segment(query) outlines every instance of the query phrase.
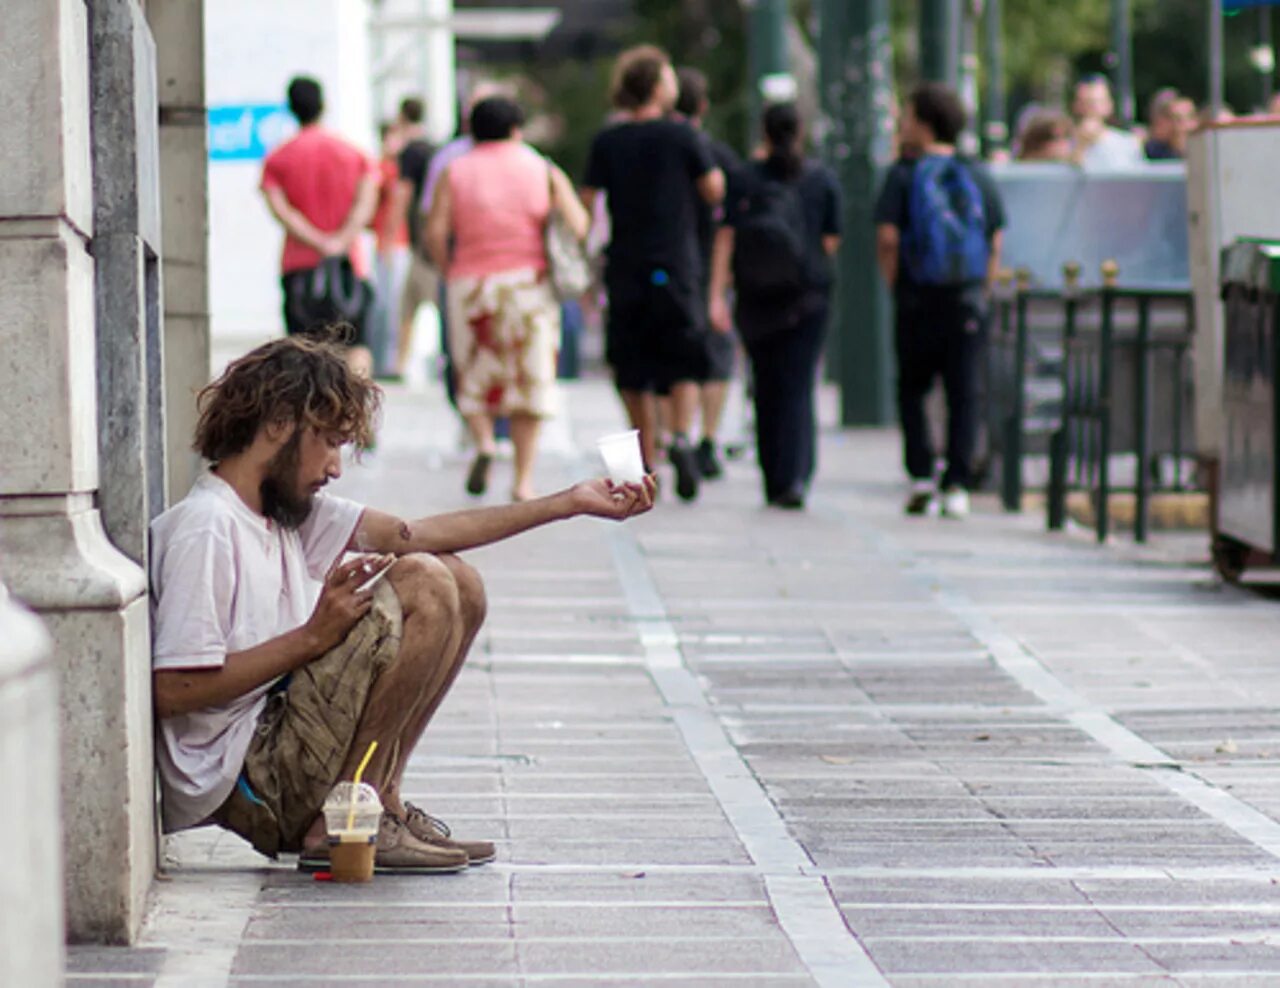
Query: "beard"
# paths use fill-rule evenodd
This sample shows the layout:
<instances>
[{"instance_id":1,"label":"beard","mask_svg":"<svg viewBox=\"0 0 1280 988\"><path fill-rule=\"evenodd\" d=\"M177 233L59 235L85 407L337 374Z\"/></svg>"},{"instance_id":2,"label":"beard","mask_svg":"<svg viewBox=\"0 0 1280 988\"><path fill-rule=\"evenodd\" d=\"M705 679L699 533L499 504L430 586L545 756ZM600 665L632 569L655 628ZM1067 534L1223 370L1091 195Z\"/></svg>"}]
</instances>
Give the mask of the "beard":
<instances>
[{"instance_id":1,"label":"beard","mask_svg":"<svg viewBox=\"0 0 1280 988\"><path fill-rule=\"evenodd\" d=\"M267 465L267 473L260 485L263 514L269 519L286 529L297 529L306 521L312 511L314 495L299 493L299 470L301 429L298 429L286 444L280 448Z\"/></svg>"}]
</instances>

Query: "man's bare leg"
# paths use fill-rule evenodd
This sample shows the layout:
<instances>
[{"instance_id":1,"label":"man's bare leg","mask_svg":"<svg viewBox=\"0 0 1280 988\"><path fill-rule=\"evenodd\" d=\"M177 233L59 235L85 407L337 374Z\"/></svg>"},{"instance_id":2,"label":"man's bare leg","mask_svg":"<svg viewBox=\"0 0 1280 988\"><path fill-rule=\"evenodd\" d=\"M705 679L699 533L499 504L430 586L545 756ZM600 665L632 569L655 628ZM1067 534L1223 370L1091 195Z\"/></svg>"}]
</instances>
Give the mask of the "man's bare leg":
<instances>
[{"instance_id":1,"label":"man's bare leg","mask_svg":"<svg viewBox=\"0 0 1280 988\"><path fill-rule=\"evenodd\" d=\"M339 780L350 780L373 739L380 743L364 774L379 791L392 814L404 814L397 793L402 763L401 752L411 750L426 722L421 713L424 706L434 708L452 683L460 657L474 633L464 626L458 585L449 568L439 560L422 554L404 557L394 565L387 578L400 599L403 617L401 644L396 657L374 682ZM309 848L322 843L325 833L322 814L314 821L302 843Z\"/></svg>"},{"instance_id":2,"label":"man's bare leg","mask_svg":"<svg viewBox=\"0 0 1280 988\"><path fill-rule=\"evenodd\" d=\"M719 431L728 394L728 383L723 381L707 381L701 385L701 426L702 438L715 442Z\"/></svg>"},{"instance_id":3,"label":"man's bare leg","mask_svg":"<svg viewBox=\"0 0 1280 988\"><path fill-rule=\"evenodd\" d=\"M657 462L656 447L657 415L654 395L649 392L619 389L619 394L624 405L631 426L639 430L644 464L650 469Z\"/></svg>"},{"instance_id":4,"label":"man's bare leg","mask_svg":"<svg viewBox=\"0 0 1280 988\"><path fill-rule=\"evenodd\" d=\"M535 496L533 481L533 469L541 423L540 419L529 414L518 413L510 416L511 434L515 451L515 475L512 493L516 500L529 500Z\"/></svg>"},{"instance_id":5,"label":"man's bare leg","mask_svg":"<svg viewBox=\"0 0 1280 988\"><path fill-rule=\"evenodd\" d=\"M699 403L700 387L698 383L691 381L683 381L671 385L671 417L670 426L674 435L688 437L691 433Z\"/></svg>"},{"instance_id":6,"label":"man's bare leg","mask_svg":"<svg viewBox=\"0 0 1280 988\"><path fill-rule=\"evenodd\" d=\"M410 756L459 674L486 615L487 605L483 582L474 568L452 555L442 555L434 558L445 565L454 579L458 592L462 638L454 661L447 671L443 684L434 689L424 689L416 714L402 734L396 764L391 767L385 787L384 804L391 800L403 811L400 795L403 775Z\"/></svg>"}]
</instances>

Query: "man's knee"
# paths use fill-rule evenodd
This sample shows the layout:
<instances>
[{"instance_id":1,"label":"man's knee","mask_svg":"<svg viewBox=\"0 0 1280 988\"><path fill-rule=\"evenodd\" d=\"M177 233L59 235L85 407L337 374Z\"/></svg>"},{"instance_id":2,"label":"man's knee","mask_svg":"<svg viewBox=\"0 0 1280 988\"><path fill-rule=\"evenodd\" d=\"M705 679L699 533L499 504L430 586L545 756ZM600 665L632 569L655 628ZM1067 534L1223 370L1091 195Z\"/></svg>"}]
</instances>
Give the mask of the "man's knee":
<instances>
[{"instance_id":1,"label":"man's knee","mask_svg":"<svg viewBox=\"0 0 1280 988\"><path fill-rule=\"evenodd\" d=\"M443 613L455 618L461 615L460 589L451 568L435 556L423 552L402 556L393 566L388 577L399 599L405 618L421 612Z\"/></svg>"},{"instance_id":2,"label":"man's knee","mask_svg":"<svg viewBox=\"0 0 1280 988\"><path fill-rule=\"evenodd\" d=\"M457 589L461 615L470 627L477 627L483 622L487 608L486 593L482 578L475 568L452 554L444 554L436 558L450 571Z\"/></svg>"}]
</instances>

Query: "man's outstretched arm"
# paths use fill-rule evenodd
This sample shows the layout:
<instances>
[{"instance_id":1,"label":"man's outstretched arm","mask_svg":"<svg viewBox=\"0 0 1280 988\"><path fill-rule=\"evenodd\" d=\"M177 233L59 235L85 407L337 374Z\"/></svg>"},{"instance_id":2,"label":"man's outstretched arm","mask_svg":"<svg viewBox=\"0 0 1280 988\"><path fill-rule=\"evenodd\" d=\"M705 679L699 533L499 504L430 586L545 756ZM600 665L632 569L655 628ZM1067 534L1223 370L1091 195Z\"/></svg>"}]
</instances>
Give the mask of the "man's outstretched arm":
<instances>
[{"instance_id":1,"label":"man's outstretched arm","mask_svg":"<svg viewBox=\"0 0 1280 988\"><path fill-rule=\"evenodd\" d=\"M652 509L655 487L651 478L643 484L612 485L608 480L587 481L555 494L522 503L461 511L409 521L372 509L365 509L347 547L350 551L403 554L416 552L453 553L481 547L556 521L582 516L622 520Z\"/></svg>"}]
</instances>

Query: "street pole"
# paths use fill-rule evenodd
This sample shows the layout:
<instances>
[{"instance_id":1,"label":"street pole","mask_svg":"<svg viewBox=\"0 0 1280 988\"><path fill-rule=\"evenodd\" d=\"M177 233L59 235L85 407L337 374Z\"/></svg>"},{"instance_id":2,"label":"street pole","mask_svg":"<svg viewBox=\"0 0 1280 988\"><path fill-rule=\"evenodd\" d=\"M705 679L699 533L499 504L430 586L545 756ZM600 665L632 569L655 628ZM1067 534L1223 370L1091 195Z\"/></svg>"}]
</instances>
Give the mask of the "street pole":
<instances>
[{"instance_id":1,"label":"street pole","mask_svg":"<svg viewBox=\"0 0 1280 988\"><path fill-rule=\"evenodd\" d=\"M928 81L941 82L956 88L959 81L959 61L961 14L962 0L920 0L919 21L920 68L922 78Z\"/></svg>"},{"instance_id":2,"label":"street pole","mask_svg":"<svg viewBox=\"0 0 1280 988\"><path fill-rule=\"evenodd\" d=\"M1117 109L1121 125L1127 127L1133 125L1135 118L1135 104L1133 84L1133 55L1130 6L1129 0L1111 0L1111 50L1108 55L1108 67L1111 69Z\"/></svg>"},{"instance_id":3,"label":"street pole","mask_svg":"<svg viewBox=\"0 0 1280 988\"><path fill-rule=\"evenodd\" d=\"M959 147L960 153L973 157L980 153L978 80L979 64L977 48L977 8L982 0L964 0L961 17L958 88L966 113L966 126L960 138Z\"/></svg>"},{"instance_id":4,"label":"street pole","mask_svg":"<svg viewBox=\"0 0 1280 988\"><path fill-rule=\"evenodd\" d=\"M1260 80L1261 109L1265 112L1269 110L1274 88L1275 55L1273 46L1272 11L1270 6L1263 6L1258 9L1258 41L1256 49L1255 67L1259 70Z\"/></svg>"},{"instance_id":5,"label":"street pole","mask_svg":"<svg viewBox=\"0 0 1280 988\"><path fill-rule=\"evenodd\" d=\"M771 102L782 102L794 99L796 94L794 79L790 76L787 48L787 20L789 12L787 0L748 0L749 63L751 84L750 98L751 132L754 141L759 138L760 117L764 106Z\"/></svg>"},{"instance_id":6,"label":"street pole","mask_svg":"<svg viewBox=\"0 0 1280 988\"><path fill-rule=\"evenodd\" d=\"M1209 10L1208 38L1209 55L1208 104L1211 115L1216 118L1223 106L1223 20L1221 0L1209 0L1208 6Z\"/></svg>"},{"instance_id":7,"label":"street pole","mask_svg":"<svg viewBox=\"0 0 1280 988\"><path fill-rule=\"evenodd\" d=\"M827 160L836 171L843 192L843 239L836 260L838 277L831 332L836 341L830 352L838 363L842 425L883 425L892 421L892 375L888 295L877 272L873 207L882 172L890 164L891 145L892 55L888 0L820 0L820 80L824 118L824 143Z\"/></svg>"},{"instance_id":8,"label":"street pole","mask_svg":"<svg viewBox=\"0 0 1280 988\"><path fill-rule=\"evenodd\" d=\"M1004 80L1004 61L1002 23L1002 0L986 0L983 12L985 37L984 54L986 66L986 97L983 119L984 152L989 158L994 151L1005 148L1008 141L1007 107Z\"/></svg>"}]
</instances>

